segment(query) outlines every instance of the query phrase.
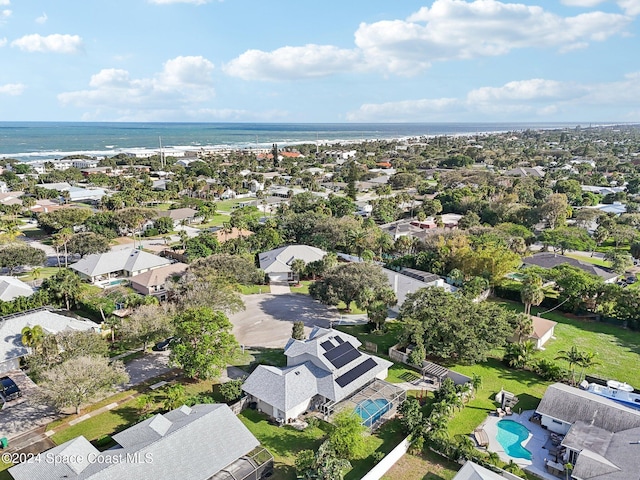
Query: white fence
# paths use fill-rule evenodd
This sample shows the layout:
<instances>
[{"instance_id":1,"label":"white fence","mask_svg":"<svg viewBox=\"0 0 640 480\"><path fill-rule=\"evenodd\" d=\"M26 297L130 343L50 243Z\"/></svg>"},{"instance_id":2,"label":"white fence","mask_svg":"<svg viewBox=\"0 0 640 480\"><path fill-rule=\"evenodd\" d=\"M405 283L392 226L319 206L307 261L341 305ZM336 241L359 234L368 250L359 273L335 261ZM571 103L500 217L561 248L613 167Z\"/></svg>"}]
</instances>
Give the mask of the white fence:
<instances>
[{"instance_id":1,"label":"white fence","mask_svg":"<svg viewBox=\"0 0 640 480\"><path fill-rule=\"evenodd\" d=\"M408 451L410 444L409 437L407 437L390 452L367 473L361 480L378 480Z\"/></svg>"}]
</instances>

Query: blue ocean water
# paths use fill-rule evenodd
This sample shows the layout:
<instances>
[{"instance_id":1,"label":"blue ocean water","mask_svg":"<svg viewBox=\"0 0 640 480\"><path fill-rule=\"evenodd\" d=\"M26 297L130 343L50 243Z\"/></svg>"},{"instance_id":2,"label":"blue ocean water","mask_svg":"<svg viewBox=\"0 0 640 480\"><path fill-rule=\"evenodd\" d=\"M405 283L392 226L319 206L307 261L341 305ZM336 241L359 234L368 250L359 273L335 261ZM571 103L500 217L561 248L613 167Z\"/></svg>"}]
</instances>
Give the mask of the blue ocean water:
<instances>
[{"instance_id":1,"label":"blue ocean water","mask_svg":"<svg viewBox=\"0 0 640 480\"><path fill-rule=\"evenodd\" d=\"M0 122L0 158L14 158L25 161L53 159L76 153L81 153L94 156L113 155L135 149L147 149L158 150L161 141L163 147L174 148L220 147L243 148L250 147L263 148L275 143L285 146L303 142L333 143L359 140L466 134L533 129L570 128L589 124L571 123L435 123L353 124L349 123L331 124L245 123L103 123L81 122Z\"/></svg>"}]
</instances>

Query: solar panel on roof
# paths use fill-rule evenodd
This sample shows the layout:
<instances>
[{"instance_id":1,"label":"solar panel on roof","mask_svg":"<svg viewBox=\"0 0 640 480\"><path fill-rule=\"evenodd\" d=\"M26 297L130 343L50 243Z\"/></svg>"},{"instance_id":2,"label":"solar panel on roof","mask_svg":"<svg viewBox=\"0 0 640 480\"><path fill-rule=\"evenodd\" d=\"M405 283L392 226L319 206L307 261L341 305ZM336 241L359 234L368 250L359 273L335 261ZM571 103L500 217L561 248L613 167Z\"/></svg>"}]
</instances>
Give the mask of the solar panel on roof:
<instances>
[{"instance_id":1,"label":"solar panel on roof","mask_svg":"<svg viewBox=\"0 0 640 480\"><path fill-rule=\"evenodd\" d=\"M334 359L344 354L348 350L354 347L348 343L344 343L331 350L327 351L324 355L332 364Z\"/></svg>"},{"instance_id":2,"label":"solar panel on roof","mask_svg":"<svg viewBox=\"0 0 640 480\"><path fill-rule=\"evenodd\" d=\"M336 379L336 383L343 388L354 381L359 378L364 374L374 368L378 364L371 357L365 361L351 369Z\"/></svg>"},{"instance_id":3,"label":"solar panel on roof","mask_svg":"<svg viewBox=\"0 0 640 480\"><path fill-rule=\"evenodd\" d=\"M340 344L344 343L344 341L341 337L337 336L335 338L338 343Z\"/></svg>"},{"instance_id":4,"label":"solar panel on roof","mask_svg":"<svg viewBox=\"0 0 640 480\"><path fill-rule=\"evenodd\" d=\"M337 357L331 362L336 368L341 368L362 355L358 350L352 347L351 349L346 351L344 354Z\"/></svg>"},{"instance_id":5,"label":"solar panel on roof","mask_svg":"<svg viewBox=\"0 0 640 480\"><path fill-rule=\"evenodd\" d=\"M333 349L335 347L333 343L329 340L326 341L320 344L322 348L326 351Z\"/></svg>"}]
</instances>

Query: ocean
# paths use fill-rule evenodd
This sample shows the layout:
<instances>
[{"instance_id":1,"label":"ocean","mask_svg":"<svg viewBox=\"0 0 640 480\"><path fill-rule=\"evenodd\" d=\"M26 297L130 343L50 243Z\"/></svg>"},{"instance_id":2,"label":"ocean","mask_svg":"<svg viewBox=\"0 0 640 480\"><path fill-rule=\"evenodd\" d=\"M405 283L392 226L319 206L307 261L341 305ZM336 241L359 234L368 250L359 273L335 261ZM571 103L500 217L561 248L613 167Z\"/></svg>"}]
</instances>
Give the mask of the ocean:
<instances>
[{"instance_id":1,"label":"ocean","mask_svg":"<svg viewBox=\"0 0 640 480\"><path fill-rule=\"evenodd\" d=\"M74 154L83 154L96 157L111 156L124 152L157 151L161 145L168 150L191 150L199 148L269 148L274 142L281 146L312 142L331 143L350 142L362 140L400 138L422 136L457 135L535 129L571 128L590 124L570 123L425 123L359 124L344 123L334 124L240 123L104 123L82 122L0 122L0 159L13 158L22 161L51 160Z\"/></svg>"}]
</instances>

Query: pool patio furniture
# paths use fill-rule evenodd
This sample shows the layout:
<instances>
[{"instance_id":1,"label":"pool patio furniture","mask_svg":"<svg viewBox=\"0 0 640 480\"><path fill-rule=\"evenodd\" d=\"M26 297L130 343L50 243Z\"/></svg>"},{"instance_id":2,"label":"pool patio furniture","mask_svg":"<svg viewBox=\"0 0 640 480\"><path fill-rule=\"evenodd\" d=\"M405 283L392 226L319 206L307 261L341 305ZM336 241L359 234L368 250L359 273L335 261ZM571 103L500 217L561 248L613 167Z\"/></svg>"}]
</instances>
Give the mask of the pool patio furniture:
<instances>
[{"instance_id":1,"label":"pool patio furniture","mask_svg":"<svg viewBox=\"0 0 640 480\"><path fill-rule=\"evenodd\" d=\"M474 437L479 447L487 447L489 444L489 439L487 433L481 428L477 428L474 432Z\"/></svg>"},{"instance_id":2,"label":"pool patio furniture","mask_svg":"<svg viewBox=\"0 0 640 480\"><path fill-rule=\"evenodd\" d=\"M511 407L507 406L504 409L506 415L512 415L513 413Z\"/></svg>"},{"instance_id":3,"label":"pool patio furniture","mask_svg":"<svg viewBox=\"0 0 640 480\"><path fill-rule=\"evenodd\" d=\"M497 408L496 411L496 415L499 417L503 417L507 414L506 413L502 408Z\"/></svg>"}]
</instances>

